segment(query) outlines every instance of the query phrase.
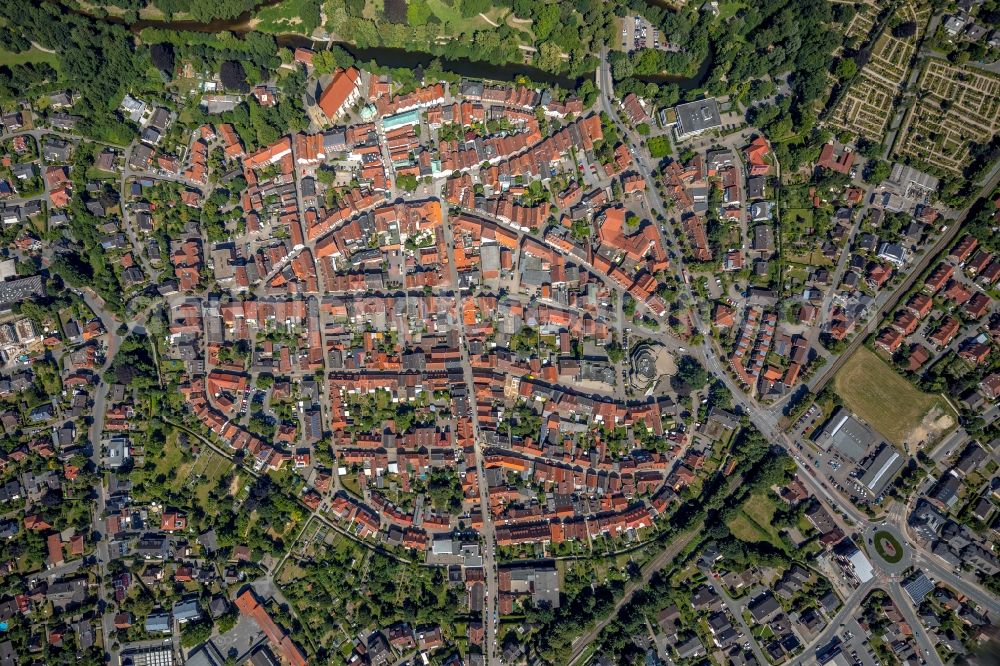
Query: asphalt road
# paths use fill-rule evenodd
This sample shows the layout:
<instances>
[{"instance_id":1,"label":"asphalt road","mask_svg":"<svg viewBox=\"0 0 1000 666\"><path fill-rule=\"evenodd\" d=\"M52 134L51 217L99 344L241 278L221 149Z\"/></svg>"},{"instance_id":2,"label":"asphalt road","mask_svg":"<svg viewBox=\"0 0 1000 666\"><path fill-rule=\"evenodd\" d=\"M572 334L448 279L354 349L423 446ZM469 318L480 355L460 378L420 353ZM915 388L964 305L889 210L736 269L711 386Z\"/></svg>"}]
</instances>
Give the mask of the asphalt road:
<instances>
[{"instance_id":1,"label":"asphalt road","mask_svg":"<svg viewBox=\"0 0 1000 666\"><path fill-rule=\"evenodd\" d=\"M895 308L904 295L908 292L915 282L933 262L940 260L940 252L954 240L975 203L978 197L958 214L958 218L949 225L948 229L914 266L903 280L891 294L870 317L867 324L857 332L851 342L845 350L811 379L808 384L814 393L818 393L840 368L863 343L866 338L878 328L885 314ZM994 168L981 191L988 195L1000 181L1000 169Z\"/></svg>"},{"instance_id":2,"label":"asphalt road","mask_svg":"<svg viewBox=\"0 0 1000 666\"><path fill-rule=\"evenodd\" d=\"M930 664L941 664L942 662L921 622L916 614L909 598L898 583L893 583L888 586L888 594L895 604L900 610L905 620L911 627L913 637L923 658Z\"/></svg>"},{"instance_id":3,"label":"asphalt road","mask_svg":"<svg viewBox=\"0 0 1000 666\"><path fill-rule=\"evenodd\" d=\"M874 523L815 475L815 471L799 459L798 450L802 443L788 436L779 425L779 415L773 410L765 408L744 394L729 374L706 336L704 344L687 352L697 356L712 374L723 381L732 393L735 404L747 413L753 424L774 442L783 445L796 460L800 477L814 495L831 508L834 516L841 512L854 524L841 523L846 534L857 534L856 540L863 540L864 531ZM857 334L849 347L814 380L813 390L818 391L880 322L883 314L895 306L923 272L955 238L972 208L971 204L957 214L957 218L911 270L908 275L871 318L867 326ZM939 581L949 586L989 611L1000 612L1000 602L978 585L956 575L923 550L910 543L909 547L914 550L914 562ZM619 128L627 142L639 145L629 127L622 122L614 106L610 70L604 49L597 73L601 107ZM847 601L840 615L850 614L878 582L877 578L859 588ZM666 210L655 189L650 187L645 193L652 211L658 212L667 220ZM638 171L651 183L652 179L643 149L634 149L633 153ZM588 633L574 644L574 660L599 633L599 628ZM987 194L1000 182L1000 164L991 171L981 190ZM916 636L918 643L932 664L940 661L925 637ZM698 303L683 278L681 267L676 265L675 269L681 277L679 282L692 305ZM889 517L889 522L906 534L905 515ZM898 581L890 581L887 590L895 597L902 594ZM696 310L692 307L691 318L696 330L704 330ZM899 596L897 603L906 612L913 614L908 599ZM841 621L834 622L821 636L830 639ZM825 644L818 639L816 645Z\"/></svg>"},{"instance_id":4,"label":"asphalt road","mask_svg":"<svg viewBox=\"0 0 1000 666\"><path fill-rule=\"evenodd\" d=\"M113 609L105 606L109 598L107 582L108 574L108 565L111 560L104 520L105 504L105 490L103 484L96 489L97 497L92 514L92 532L102 535L95 548L95 556L99 581L99 599L98 608L102 611L101 626L105 651L111 655L111 663L118 663L118 650L114 649L114 616ZM103 426L106 413L106 400L110 387L107 382L101 381L96 391L92 411L92 420L88 435L91 443L91 461L97 470L101 468ZM88 292L82 292L84 300L101 320L103 325L108 332L108 346L105 361L97 374L102 377L111 366L122 339L118 332L119 323L104 308L102 303Z\"/></svg>"},{"instance_id":5,"label":"asphalt road","mask_svg":"<svg viewBox=\"0 0 1000 666\"><path fill-rule=\"evenodd\" d=\"M814 649L826 645L841 631L841 627L857 610L862 602L871 592L877 588L878 579L873 579L858 587L850 596L845 599L842 607L830 621L826 628L815 638L810 642L804 645L803 657L794 663L798 666L811 657Z\"/></svg>"},{"instance_id":6,"label":"asphalt road","mask_svg":"<svg viewBox=\"0 0 1000 666\"><path fill-rule=\"evenodd\" d=\"M490 508L488 483L485 471L483 451L483 441L480 435L477 416L475 388L464 323L462 297L455 260L453 232L446 205L442 205L443 226L448 256L448 265L451 284L455 287L456 309L461 327L461 338L460 345L464 378L468 394L468 403L471 413L477 474L478 488L483 525L481 532L484 541L482 552L486 586L486 597L484 606L485 649L488 665L500 664L497 654L497 640L499 580L495 551L496 546L495 527Z\"/></svg>"},{"instance_id":7,"label":"asphalt road","mask_svg":"<svg viewBox=\"0 0 1000 666\"><path fill-rule=\"evenodd\" d=\"M971 207L966 207L945 233L911 270L909 274L877 311L843 354L828 365L812 384L813 390L819 390L879 323L884 313L893 308L940 252L955 238ZM496 628L498 587L496 563L494 559L495 533L490 514L482 451L476 425L476 457L484 522L484 562L487 573L488 604L485 612L488 664L499 663L496 654ZM725 382L733 393L735 402L741 406L760 430L795 453L794 443L779 427L777 415L745 397L729 375L708 341L690 352L700 357L710 371ZM642 577L629 584L610 615L574 642L571 662L576 661L631 598L635 591L646 585L654 572L668 566L693 536L695 532L675 541L648 564ZM653 180L649 159L641 147L641 140L619 116L612 97L612 82L605 49L597 72L601 106L617 126L632 150L637 171L651 184ZM956 575L926 551L911 545L914 550L914 562L929 574L993 613L1000 613L1000 602L976 584ZM855 530L863 530L872 523L846 500L815 477L813 470L799 462L800 476L814 493L849 516ZM93 446L91 461L100 468L102 435L109 385L102 383L95 392L90 437ZM108 351L102 373L108 369L121 342L117 331L118 323L93 296L84 292L84 299L103 321L108 333ZM107 600L107 566L110 560L107 541L105 537L97 544L96 555L100 577L100 597ZM114 630L111 612L105 612L102 619L102 632L113 664L118 658L111 647ZM650 187L645 194L650 210L669 220L666 208L654 188ZM103 534L104 491L101 487L93 515L93 531ZM887 589L908 618L914 617L912 609L896 583L890 583ZM875 584L866 584L859 588L847 601L841 614L851 612ZM475 412L475 391L466 348L463 343L463 358L471 408ZM982 189L989 191L1000 181L1000 167L994 167ZM677 264L674 269L690 303L694 303L692 291L684 282L682 266ZM19 132L37 137L46 134L76 138L71 134L42 129ZM928 649L927 636L915 621L915 636L923 651ZM453 252L450 224L446 220L445 229L449 252ZM127 166L121 181L133 176L150 176L131 171ZM458 286L453 255L450 264L453 282ZM692 320L696 327L702 328L697 312L692 309ZM125 225L134 244L138 237L131 225ZM894 524L901 522L905 532L904 516L894 518ZM183 178L159 177L188 184ZM456 305L461 312L461 296L458 292ZM837 623L833 622L826 632L835 631ZM301 208L301 190L296 189ZM144 262L144 266L151 274L152 268Z\"/></svg>"},{"instance_id":8,"label":"asphalt road","mask_svg":"<svg viewBox=\"0 0 1000 666\"><path fill-rule=\"evenodd\" d=\"M759 664L768 664L769 662L767 658L764 654L753 635L751 629L744 618L742 612L746 602L751 598L748 594L744 602L737 601L730 596L723 585L720 585L718 581L710 574L706 580L712 588L722 599L736 621Z\"/></svg>"}]
</instances>

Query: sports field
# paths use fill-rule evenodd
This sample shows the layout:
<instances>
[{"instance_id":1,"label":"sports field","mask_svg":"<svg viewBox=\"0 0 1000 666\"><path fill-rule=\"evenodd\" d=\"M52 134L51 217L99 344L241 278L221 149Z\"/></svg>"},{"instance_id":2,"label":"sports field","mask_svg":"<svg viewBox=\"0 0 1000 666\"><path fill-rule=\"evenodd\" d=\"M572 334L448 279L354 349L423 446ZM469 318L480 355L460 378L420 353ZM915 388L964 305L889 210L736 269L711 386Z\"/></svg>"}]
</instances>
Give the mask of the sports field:
<instances>
[{"instance_id":1,"label":"sports field","mask_svg":"<svg viewBox=\"0 0 1000 666\"><path fill-rule=\"evenodd\" d=\"M892 369L888 364L866 347L860 347L834 377L834 388L849 409L858 415L894 444L902 446L906 442L913 445L922 440L932 441L955 425L955 414L943 397L922 392Z\"/></svg>"}]
</instances>

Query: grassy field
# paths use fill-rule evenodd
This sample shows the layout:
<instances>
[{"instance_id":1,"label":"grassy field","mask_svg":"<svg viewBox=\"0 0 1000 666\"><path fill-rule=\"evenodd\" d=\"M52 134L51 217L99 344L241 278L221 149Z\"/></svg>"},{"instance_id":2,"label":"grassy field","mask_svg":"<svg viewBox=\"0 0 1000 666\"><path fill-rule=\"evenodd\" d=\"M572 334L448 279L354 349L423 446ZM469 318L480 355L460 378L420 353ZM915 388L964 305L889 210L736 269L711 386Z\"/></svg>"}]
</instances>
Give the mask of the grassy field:
<instances>
[{"instance_id":1,"label":"grassy field","mask_svg":"<svg viewBox=\"0 0 1000 666\"><path fill-rule=\"evenodd\" d=\"M785 212L797 209L812 209L812 200L809 194L810 185L806 184L798 185L785 185L782 189L782 202L786 206Z\"/></svg>"},{"instance_id":2,"label":"grassy field","mask_svg":"<svg viewBox=\"0 0 1000 666\"><path fill-rule=\"evenodd\" d=\"M833 266L833 261L826 257L818 249L805 254L796 254L791 252L785 253L785 258L789 263L800 264L804 266Z\"/></svg>"},{"instance_id":3,"label":"grassy field","mask_svg":"<svg viewBox=\"0 0 1000 666\"><path fill-rule=\"evenodd\" d=\"M187 479L194 462L179 446L177 432L169 434L163 450L163 454L155 462L155 467L151 476L155 479L161 474L168 479L166 486L176 492L180 491Z\"/></svg>"},{"instance_id":4,"label":"grassy field","mask_svg":"<svg viewBox=\"0 0 1000 666\"><path fill-rule=\"evenodd\" d=\"M451 23L456 24L464 20L459 6L459 2L452 0L450 3L445 0L427 0L427 3L434 15L438 17L443 23Z\"/></svg>"},{"instance_id":5,"label":"grassy field","mask_svg":"<svg viewBox=\"0 0 1000 666\"><path fill-rule=\"evenodd\" d=\"M814 212L812 208L786 208L782 214L782 224L785 225L800 227L813 227Z\"/></svg>"},{"instance_id":6,"label":"grassy field","mask_svg":"<svg viewBox=\"0 0 1000 666\"><path fill-rule=\"evenodd\" d=\"M36 63L41 62L45 62L58 69L58 55L33 47L27 51L17 53L0 49L0 66L9 66L32 62Z\"/></svg>"},{"instance_id":7,"label":"grassy field","mask_svg":"<svg viewBox=\"0 0 1000 666\"><path fill-rule=\"evenodd\" d=\"M794 280L800 283L805 282L808 277L808 271L805 266L797 264L789 264L789 265L785 272L786 278Z\"/></svg>"},{"instance_id":8,"label":"grassy field","mask_svg":"<svg viewBox=\"0 0 1000 666\"><path fill-rule=\"evenodd\" d=\"M360 485L357 474L350 473L341 477L341 482L344 488L350 493L358 497L362 496Z\"/></svg>"},{"instance_id":9,"label":"grassy field","mask_svg":"<svg viewBox=\"0 0 1000 666\"><path fill-rule=\"evenodd\" d=\"M433 14L444 24L450 27L452 33L457 34L490 27L494 24L503 23L509 11L502 7L493 7L483 14L490 20L485 20L482 16L476 15L469 17L464 17L461 12L460 0L427 0L427 4ZM529 26L529 23L513 25L518 29L523 29Z\"/></svg>"},{"instance_id":10,"label":"grassy field","mask_svg":"<svg viewBox=\"0 0 1000 666\"><path fill-rule=\"evenodd\" d=\"M256 28L265 32L311 34L320 24L320 17L321 0L285 0L279 4L264 7L255 15Z\"/></svg>"},{"instance_id":11,"label":"grassy field","mask_svg":"<svg viewBox=\"0 0 1000 666\"><path fill-rule=\"evenodd\" d=\"M443 34L457 35L466 32L487 28L494 24L498 24L506 22L513 27L522 31L530 29L530 22L507 22L510 12L509 8L495 6L489 9L485 14L489 21L478 15L467 17L462 16L460 5L460 0L426 0L427 6L435 18L446 27ZM384 21L385 0L367 0L362 16L366 18L377 21ZM309 1L307 0L288 0L292 1Z\"/></svg>"},{"instance_id":12,"label":"grassy field","mask_svg":"<svg viewBox=\"0 0 1000 666\"><path fill-rule=\"evenodd\" d=\"M206 507L206 512L214 514L218 512L209 500L209 492L218 485L219 481L232 469L232 463L222 456L209 450L202 453L199 457L192 472L201 475L195 493L199 500L201 506Z\"/></svg>"},{"instance_id":13,"label":"grassy field","mask_svg":"<svg viewBox=\"0 0 1000 666\"><path fill-rule=\"evenodd\" d=\"M719 18L724 21L735 15L739 10L743 9L746 5L742 0L731 0L727 1L725 0L719 3Z\"/></svg>"},{"instance_id":14,"label":"grassy field","mask_svg":"<svg viewBox=\"0 0 1000 666\"><path fill-rule=\"evenodd\" d=\"M771 524L776 508L770 497L766 494L754 494L748 498L741 508L740 512L727 524L734 537L746 542L770 542L778 548L783 548L783 543L776 528Z\"/></svg>"},{"instance_id":15,"label":"grassy field","mask_svg":"<svg viewBox=\"0 0 1000 666\"><path fill-rule=\"evenodd\" d=\"M916 439L914 433L920 430L923 420L932 410L955 421L955 414L943 397L922 392L896 372L872 351L865 347L860 347L834 377L834 387L848 408L869 423L893 444L901 445L912 437Z\"/></svg>"}]
</instances>

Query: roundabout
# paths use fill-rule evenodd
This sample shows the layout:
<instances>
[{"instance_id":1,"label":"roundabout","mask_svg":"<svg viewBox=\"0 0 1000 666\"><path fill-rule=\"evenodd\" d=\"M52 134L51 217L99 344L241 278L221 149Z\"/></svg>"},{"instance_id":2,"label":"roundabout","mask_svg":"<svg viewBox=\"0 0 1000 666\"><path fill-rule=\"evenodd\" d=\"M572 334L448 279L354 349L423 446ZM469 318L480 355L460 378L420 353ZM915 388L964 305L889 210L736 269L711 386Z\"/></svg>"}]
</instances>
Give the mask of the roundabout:
<instances>
[{"instance_id":1,"label":"roundabout","mask_svg":"<svg viewBox=\"0 0 1000 666\"><path fill-rule=\"evenodd\" d=\"M873 535L874 547L879 556L887 562L891 564L896 564L903 558L903 550L902 546L896 538L888 532L884 531L878 531Z\"/></svg>"},{"instance_id":2,"label":"roundabout","mask_svg":"<svg viewBox=\"0 0 1000 666\"><path fill-rule=\"evenodd\" d=\"M890 575L900 574L908 567L911 559L909 550L897 528L886 523L878 525L873 525L865 533L866 548L872 561L873 565Z\"/></svg>"}]
</instances>

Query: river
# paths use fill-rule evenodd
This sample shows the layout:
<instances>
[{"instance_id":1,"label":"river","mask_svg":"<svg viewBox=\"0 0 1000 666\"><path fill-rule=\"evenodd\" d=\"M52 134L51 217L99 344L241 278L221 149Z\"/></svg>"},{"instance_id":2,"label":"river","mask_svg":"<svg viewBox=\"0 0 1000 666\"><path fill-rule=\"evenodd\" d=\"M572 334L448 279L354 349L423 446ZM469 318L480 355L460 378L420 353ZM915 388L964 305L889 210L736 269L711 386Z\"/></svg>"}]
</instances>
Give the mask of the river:
<instances>
[{"instance_id":1,"label":"river","mask_svg":"<svg viewBox=\"0 0 1000 666\"><path fill-rule=\"evenodd\" d=\"M464 77L502 81L511 81L521 76L540 84L557 85L565 89L574 89L586 79L595 79L595 71L577 78L555 74L524 63L509 63L502 65L462 58L450 58L429 53L387 46L363 48L353 44L334 40L314 40L302 34L287 33L274 35L279 46L292 48L301 47L320 49L331 43L342 48L360 62L374 62L383 67L398 68L426 67L435 59L440 61L444 69ZM90 18L126 25L136 36L145 28L211 33L228 32L240 35L253 31L253 17L262 8L278 4L285 0L264 0L253 8L232 19L217 19L207 22L188 20L142 19L128 25L119 16L96 17L88 14ZM696 75L687 77L666 74L641 78L654 83L674 83L684 91L700 87L707 76L712 61L710 56L701 65Z\"/></svg>"},{"instance_id":2,"label":"river","mask_svg":"<svg viewBox=\"0 0 1000 666\"><path fill-rule=\"evenodd\" d=\"M437 58L444 69L467 78L512 81L521 76L539 84L557 85L565 89L575 89L585 79L595 79L594 71L577 78L552 73L527 64L519 63L496 64L464 58L452 58L397 47L360 47L354 44L335 40L315 40L308 36L297 33L270 34L274 36L279 46L291 48L302 47L321 50L331 43L344 49L360 63L374 62L383 67L404 68L426 67ZM80 10L69 9L95 20L100 20L125 26L137 36L146 28L207 33L228 32L238 35L243 35L253 31L253 17L262 8L278 4L285 0L267 0L231 19L217 19L207 22L191 20L141 19L128 24L121 17L113 15L98 17Z\"/></svg>"},{"instance_id":3,"label":"river","mask_svg":"<svg viewBox=\"0 0 1000 666\"><path fill-rule=\"evenodd\" d=\"M676 84L682 93L703 87L710 74L714 59L714 55L710 47L708 55L701 62L697 71L694 75L688 76L664 73L660 74L640 76L636 74L635 78L648 83L663 84Z\"/></svg>"},{"instance_id":4,"label":"river","mask_svg":"<svg viewBox=\"0 0 1000 666\"><path fill-rule=\"evenodd\" d=\"M565 89L575 89L585 79L595 79L594 70L577 78L552 73L527 64L513 63L499 65L483 61L475 61L468 58L453 59L424 52L415 52L405 48L382 47L362 48L349 43L333 41L332 44L339 46L352 55L359 62L374 62L381 66L395 68L426 68L435 58L440 61L444 70L469 78L502 81L512 81L518 77L523 76L538 84L557 85ZM309 38L295 34L276 35L279 45L292 47L301 46L309 46L313 43ZM327 42L317 42L322 46Z\"/></svg>"}]
</instances>

